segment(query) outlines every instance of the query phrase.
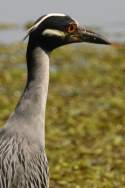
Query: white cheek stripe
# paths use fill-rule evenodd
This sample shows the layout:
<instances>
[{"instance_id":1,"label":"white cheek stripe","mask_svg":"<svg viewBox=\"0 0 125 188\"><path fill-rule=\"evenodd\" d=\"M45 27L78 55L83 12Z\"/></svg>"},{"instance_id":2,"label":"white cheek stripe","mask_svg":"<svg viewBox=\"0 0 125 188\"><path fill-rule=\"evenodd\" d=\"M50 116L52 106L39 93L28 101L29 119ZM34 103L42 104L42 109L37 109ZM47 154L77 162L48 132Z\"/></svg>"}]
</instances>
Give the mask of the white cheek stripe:
<instances>
[{"instance_id":1,"label":"white cheek stripe","mask_svg":"<svg viewBox=\"0 0 125 188\"><path fill-rule=\"evenodd\" d=\"M48 36L56 36L65 37L65 33L62 31L54 29L45 29L42 33L43 36L47 35Z\"/></svg>"}]
</instances>

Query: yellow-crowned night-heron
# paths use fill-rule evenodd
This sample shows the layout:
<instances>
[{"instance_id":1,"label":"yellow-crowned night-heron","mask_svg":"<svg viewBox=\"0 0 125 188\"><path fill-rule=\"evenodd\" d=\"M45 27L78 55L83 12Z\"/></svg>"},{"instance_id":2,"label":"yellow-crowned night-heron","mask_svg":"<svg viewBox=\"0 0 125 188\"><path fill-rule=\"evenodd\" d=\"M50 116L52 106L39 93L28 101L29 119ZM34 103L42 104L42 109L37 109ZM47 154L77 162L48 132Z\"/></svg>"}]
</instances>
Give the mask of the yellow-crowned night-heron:
<instances>
[{"instance_id":1,"label":"yellow-crowned night-heron","mask_svg":"<svg viewBox=\"0 0 125 188\"><path fill-rule=\"evenodd\" d=\"M25 89L21 98L14 112L10 117L5 126L1 129L0 134L0 188L49 188L48 177L48 165L46 156L45 151L45 112L47 95L48 91L49 75L49 56L53 49L66 44L81 42L87 42L105 44L109 44L109 42L104 39L100 36L95 33L88 30L84 27L81 27L77 21L70 17L66 15L62 14L49 14L41 17L36 21L34 25L30 28L28 33L29 39L26 56L27 58L28 75L27 82Z\"/></svg>"}]
</instances>

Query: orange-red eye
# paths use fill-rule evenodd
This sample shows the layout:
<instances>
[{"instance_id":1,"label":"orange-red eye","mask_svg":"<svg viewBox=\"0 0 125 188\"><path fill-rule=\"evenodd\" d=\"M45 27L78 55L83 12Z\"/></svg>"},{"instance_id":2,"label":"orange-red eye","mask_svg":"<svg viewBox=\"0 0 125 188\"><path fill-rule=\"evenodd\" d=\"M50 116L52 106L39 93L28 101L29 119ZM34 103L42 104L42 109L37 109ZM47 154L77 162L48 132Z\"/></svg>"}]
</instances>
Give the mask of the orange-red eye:
<instances>
[{"instance_id":1,"label":"orange-red eye","mask_svg":"<svg viewBox=\"0 0 125 188\"><path fill-rule=\"evenodd\" d=\"M70 33L72 33L76 31L77 29L77 25L73 23L70 23L67 28L67 32Z\"/></svg>"}]
</instances>

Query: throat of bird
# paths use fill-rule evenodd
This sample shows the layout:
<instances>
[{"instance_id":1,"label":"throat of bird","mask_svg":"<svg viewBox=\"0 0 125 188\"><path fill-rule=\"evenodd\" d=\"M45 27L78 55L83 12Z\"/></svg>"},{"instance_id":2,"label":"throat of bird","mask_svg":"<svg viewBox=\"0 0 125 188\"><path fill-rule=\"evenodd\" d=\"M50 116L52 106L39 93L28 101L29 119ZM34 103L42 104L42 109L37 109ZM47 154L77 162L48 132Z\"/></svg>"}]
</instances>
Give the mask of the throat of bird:
<instances>
[{"instance_id":1,"label":"throat of bird","mask_svg":"<svg viewBox=\"0 0 125 188\"><path fill-rule=\"evenodd\" d=\"M34 126L41 130L43 135L44 135L45 112L46 107L46 103L48 91L49 77L49 57L47 53L43 51L40 47L37 47L32 50L30 48L29 52L27 48L27 59L28 73L28 77L26 87L20 100L16 108L15 115L19 116L18 117L17 119L19 119L24 122L25 126L29 126L34 128Z\"/></svg>"}]
</instances>

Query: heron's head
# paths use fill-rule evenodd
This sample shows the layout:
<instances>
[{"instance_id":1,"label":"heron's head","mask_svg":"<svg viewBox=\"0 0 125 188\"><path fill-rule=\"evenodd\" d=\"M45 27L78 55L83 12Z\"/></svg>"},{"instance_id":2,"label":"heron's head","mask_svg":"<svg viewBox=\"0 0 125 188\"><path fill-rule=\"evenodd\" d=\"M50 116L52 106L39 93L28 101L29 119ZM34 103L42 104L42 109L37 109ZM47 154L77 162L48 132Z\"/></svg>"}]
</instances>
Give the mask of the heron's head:
<instances>
[{"instance_id":1,"label":"heron's head","mask_svg":"<svg viewBox=\"0 0 125 188\"><path fill-rule=\"evenodd\" d=\"M109 44L109 42L103 38L103 37L96 33L87 29L86 27L82 26L74 19L64 14L61 14L53 13L51 14L45 15L39 18L29 30L28 34L31 41L40 46L45 50L49 52L58 47L66 44L75 43L85 42L101 44Z\"/></svg>"}]
</instances>

